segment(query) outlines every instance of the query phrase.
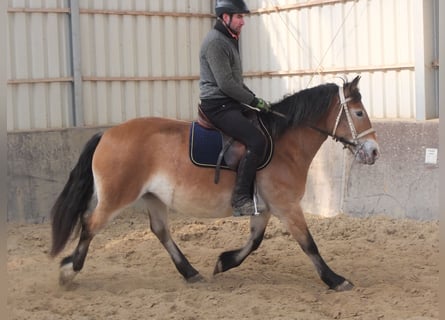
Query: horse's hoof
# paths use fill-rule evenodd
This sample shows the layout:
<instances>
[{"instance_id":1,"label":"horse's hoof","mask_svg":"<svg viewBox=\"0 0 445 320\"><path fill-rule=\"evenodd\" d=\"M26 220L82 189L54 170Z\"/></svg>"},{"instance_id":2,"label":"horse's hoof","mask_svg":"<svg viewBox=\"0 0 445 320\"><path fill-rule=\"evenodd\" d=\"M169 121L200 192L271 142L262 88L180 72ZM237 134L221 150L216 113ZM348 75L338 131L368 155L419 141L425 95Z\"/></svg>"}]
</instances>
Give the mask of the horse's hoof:
<instances>
[{"instance_id":1,"label":"horse's hoof","mask_svg":"<svg viewBox=\"0 0 445 320\"><path fill-rule=\"evenodd\" d=\"M59 281L59 285L63 287L70 287L74 278L77 274L78 273L73 270L73 263L71 262L60 267Z\"/></svg>"},{"instance_id":2,"label":"horse's hoof","mask_svg":"<svg viewBox=\"0 0 445 320\"><path fill-rule=\"evenodd\" d=\"M195 275L185 280L189 283L201 283L206 281L205 278L198 273L198 274Z\"/></svg>"},{"instance_id":3,"label":"horse's hoof","mask_svg":"<svg viewBox=\"0 0 445 320\"><path fill-rule=\"evenodd\" d=\"M220 258L215 266L213 273L213 275L215 275L219 273L223 272L222 261L221 262Z\"/></svg>"},{"instance_id":4,"label":"horse's hoof","mask_svg":"<svg viewBox=\"0 0 445 320\"><path fill-rule=\"evenodd\" d=\"M353 283L345 279L341 284L334 288L335 291L339 292L348 291L354 288L354 287Z\"/></svg>"}]
</instances>

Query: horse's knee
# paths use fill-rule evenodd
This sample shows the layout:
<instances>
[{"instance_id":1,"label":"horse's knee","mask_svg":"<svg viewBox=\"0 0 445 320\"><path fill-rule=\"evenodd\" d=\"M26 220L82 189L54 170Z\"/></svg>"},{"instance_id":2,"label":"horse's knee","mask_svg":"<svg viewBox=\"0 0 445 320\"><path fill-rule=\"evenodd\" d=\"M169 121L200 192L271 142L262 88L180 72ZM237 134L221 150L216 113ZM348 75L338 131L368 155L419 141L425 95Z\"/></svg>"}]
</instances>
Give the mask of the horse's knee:
<instances>
[{"instance_id":1,"label":"horse's knee","mask_svg":"<svg viewBox=\"0 0 445 320\"><path fill-rule=\"evenodd\" d=\"M264 238L264 236L267 224L270 218L270 213L264 213L264 214L257 216L253 216L250 221L250 228L252 244L252 251L254 251L258 249Z\"/></svg>"},{"instance_id":2,"label":"horse's knee","mask_svg":"<svg viewBox=\"0 0 445 320\"><path fill-rule=\"evenodd\" d=\"M252 251L254 251L258 249L262 242L264 238L265 230L264 228L264 230L254 237L253 236L252 243Z\"/></svg>"},{"instance_id":3,"label":"horse's knee","mask_svg":"<svg viewBox=\"0 0 445 320\"><path fill-rule=\"evenodd\" d=\"M316 255L320 254L319 253L317 246L307 226L305 226L301 228L296 227L292 228L290 228L290 231L293 236L297 241L300 246L305 253L311 255L311 254Z\"/></svg>"},{"instance_id":4,"label":"horse's knee","mask_svg":"<svg viewBox=\"0 0 445 320\"><path fill-rule=\"evenodd\" d=\"M149 212L150 220L150 227L151 231L155 234L160 241L161 243L165 244L171 238L170 235L167 225L168 225L165 219L165 217L156 210L154 210Z\"/></svg>"},{"instance_id":5,"label":"horse's knee","mask_svg":"<svg viewBox=\"0 0 445 320\"><path fill-rule=\"evenodd\" d=\"M165 226L165 225L157 223L155 223L152 221L150 225L150 228L152 232L156 235L160 242L164 244L170 239L169 232Z\"/></svg>"},{"instance_id":6,"label":"horse's knee","mask_svg":"<svg viewBox=\"0 0 445 320\"><path fill-rule=\"evenodd\" d=\"M317 246L312 236L308 230L307 231L305 239L306 237L306 239L300 243L301 246L303 250L306 254L313 255L319 255L318 247Z\"/></svg>"},{"instance_id":7,"label":"horse's knee","mask_svg":"<svg viewBox=\"0 0 445 320\"><path fill-rule=\"evenodd\" d=\"M310 233L307 225L303 215L301 211L297 211L295 215L285 220L285 223L289 232L298 243L304 252L308 254L318 254L318 249Z\"/></svg>"}]
</instances>

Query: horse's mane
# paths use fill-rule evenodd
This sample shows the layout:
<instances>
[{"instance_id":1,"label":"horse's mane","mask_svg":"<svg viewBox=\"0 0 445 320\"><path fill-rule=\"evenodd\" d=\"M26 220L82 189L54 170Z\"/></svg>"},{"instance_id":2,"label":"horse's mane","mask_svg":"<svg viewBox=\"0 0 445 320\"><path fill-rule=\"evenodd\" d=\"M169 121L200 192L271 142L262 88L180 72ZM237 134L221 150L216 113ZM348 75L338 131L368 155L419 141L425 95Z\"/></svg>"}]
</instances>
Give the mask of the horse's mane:
<instances>
[{"instance_id":1,"label":"horse's mane","mask_svg":"<svg viewBox=\"0 0 445 320\"><path fill-rule=\"evenodd\" d=\"M303 125L314 124L327 111L332 99L338 92L338 86L333 83L329 83L299 91L291 95L285 96L282 100L272 104L272 109L287 116L286 119L276 115L269 113L262 117L270 131L270 134L275 138L283 134L286 129Z\"/></svg>"}]
</instances>

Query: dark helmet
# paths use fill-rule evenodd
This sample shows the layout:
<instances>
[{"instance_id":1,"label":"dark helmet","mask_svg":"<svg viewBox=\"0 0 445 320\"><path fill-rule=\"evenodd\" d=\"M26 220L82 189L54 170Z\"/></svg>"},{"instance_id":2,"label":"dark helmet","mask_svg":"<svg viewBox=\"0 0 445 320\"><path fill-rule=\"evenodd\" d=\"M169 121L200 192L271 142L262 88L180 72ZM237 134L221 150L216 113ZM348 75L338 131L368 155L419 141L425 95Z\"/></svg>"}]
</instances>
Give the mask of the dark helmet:
<instances>
[{"instance_id":1,"label":"dark helmet","mask_svg":"<svg viewBox=\"0 0 445 320\"><path fill-rule=\"evenodd\" d=\"M246 14L250 13L250 11L247 6L243 0L216 0L215 11L217 17L222 17L220 16L224 13L232 14L239 13Z\"/></svg>"}]
</instances>

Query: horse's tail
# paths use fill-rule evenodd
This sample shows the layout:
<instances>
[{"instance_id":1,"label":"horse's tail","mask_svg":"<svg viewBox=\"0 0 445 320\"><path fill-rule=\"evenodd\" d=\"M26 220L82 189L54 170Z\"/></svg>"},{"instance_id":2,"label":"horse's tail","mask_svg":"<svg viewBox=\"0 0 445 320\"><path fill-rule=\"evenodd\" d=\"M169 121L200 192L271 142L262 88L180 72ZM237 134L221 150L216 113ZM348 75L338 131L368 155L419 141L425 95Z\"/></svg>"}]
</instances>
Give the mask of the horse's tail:
<instances>
[{"instance_id":1,"label":"horse's tail","mask_svg":"<svg viewBox=\"0 0 445 320\"><path fill-rule=\"evenodd\" d=\"M64 248L80 219L87 210L94 191L94 185L92 167L92 163L93 155L102 136L102 133L97 133L86 143L77 163L70 173L69 178L62 191L58 197L51 211L52 227L52 248L50 254L53 257L60 253Z\"/></svg>"}]
</instances>

